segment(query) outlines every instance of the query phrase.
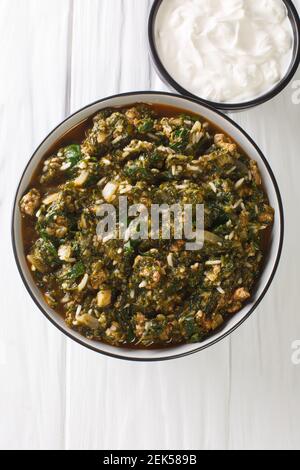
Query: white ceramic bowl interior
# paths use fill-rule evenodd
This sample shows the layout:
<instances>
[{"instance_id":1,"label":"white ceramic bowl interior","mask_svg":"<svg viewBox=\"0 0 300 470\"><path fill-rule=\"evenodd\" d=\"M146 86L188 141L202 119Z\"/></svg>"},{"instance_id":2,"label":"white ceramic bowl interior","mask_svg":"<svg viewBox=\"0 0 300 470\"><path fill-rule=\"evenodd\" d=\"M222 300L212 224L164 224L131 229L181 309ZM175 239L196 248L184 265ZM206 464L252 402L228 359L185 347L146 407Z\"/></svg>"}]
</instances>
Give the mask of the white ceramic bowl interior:
<instances>
[{"instance_id":1,"label":"white ceramic bowl interior","mask_svg":"<svg viewBox=\"0 0 300 470\"><path fill-rule=\"evenodd\" d=\"M15 255L20 273L27 289L42 312L62 331L81 344L94 350L115 357L132 360L163 360L183 356L201 350L217 342L238 327L254 310L266 292L273 278L279 261L283 238L283 215L280 194L271 169L262 154L247 134L234 124L230 119L219 112L196 101L182 96L165 93L151 92L139 92L113 96L92 104L77 112L68 118L55 129L42 143L35 152L24 172L16 196L12 224L12 235ZM193 113L198 114L209 120L235 139L247 155L258 162L270 203L275 211L275 221L270 242L270 250L262 273L251 301L227 322L223 329L201 343L180 345L173 348L142 350L115 347L85 338L65 325L63 318L49 307L44 300L39 290L35 285L27 265L23 249L21 233L21 218L18 206L18 202L28 187L31 177L39 162L60 137L81 122L106 107L118 107L133 104L137 102L154 103L178 107Z\"/></svg>"}]
</instances>

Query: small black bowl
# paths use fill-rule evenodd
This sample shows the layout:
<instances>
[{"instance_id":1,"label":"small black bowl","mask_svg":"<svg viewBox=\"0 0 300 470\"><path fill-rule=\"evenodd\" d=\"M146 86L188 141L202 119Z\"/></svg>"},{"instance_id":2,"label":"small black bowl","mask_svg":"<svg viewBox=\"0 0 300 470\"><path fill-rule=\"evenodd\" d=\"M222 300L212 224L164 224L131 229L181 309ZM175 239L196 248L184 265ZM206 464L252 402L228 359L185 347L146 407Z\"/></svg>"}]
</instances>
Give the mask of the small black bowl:
<instances>
[{"instance_id":1,"label":"small black bowl","mask_svg":"<svg viewBox=\"0 0 300 470\"><path fill-rule=\"evenodd\" d=\"M148 36L151 55L156 70L161 79L174 90L184 95L201 101L204 103L224 111L240 111L255 107L270 100L280 93L289 83L295 74L300 63L300 19L296 8L291 0L283 0L284 3L288 11L288 16L292 26L294 37L294 46L293 55L290 66L285 76L273 89L262 95L252 100L238 103L225 103L210 101L195 95L182 87L168 72L161 61L156 47L155 38L155 23L158 11L161 5L164 0L154 0L154 2L150 13L148 25Z\"/></svg>"}]
</instances>

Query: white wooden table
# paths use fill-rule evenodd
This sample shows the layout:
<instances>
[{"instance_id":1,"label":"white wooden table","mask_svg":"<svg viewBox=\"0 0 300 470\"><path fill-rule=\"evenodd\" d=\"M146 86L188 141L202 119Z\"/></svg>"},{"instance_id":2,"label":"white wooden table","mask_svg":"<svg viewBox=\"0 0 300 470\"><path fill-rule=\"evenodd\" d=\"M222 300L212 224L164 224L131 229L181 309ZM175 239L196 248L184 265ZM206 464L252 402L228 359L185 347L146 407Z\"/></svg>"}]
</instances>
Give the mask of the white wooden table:
<instances>
[{"instance_id":1,"label":"white wooden table","mask_svg":"<svg viewBox=\"0 0 300 470\"><path fill-rule=\"evenodd\" d=\"M13 257L10 238L11 206L17 183L26 162L43 137L68 114L92 101L115 93L136 90L166 90L150 64L147 48L146 26L151 0L0 0L0 212L1 230L0 257L1 261L0 332L0 448L35 449L207 449L300 448L300 367L291 363L292 342L300 338L299 276L300 251L299 246L300 233L299 212L300 190L300 106L292 103L292 84L279 97L257 109L234 115L234 119L253 136L267 156L276 174L283 195L286 219L285 246L280 268L267 296L254 315L230 337L208 350L183 359L164 363L129 363L104 357L86 349L66 338L46 320L33 303L22 284Z\"/></svg>"}]
</instances>

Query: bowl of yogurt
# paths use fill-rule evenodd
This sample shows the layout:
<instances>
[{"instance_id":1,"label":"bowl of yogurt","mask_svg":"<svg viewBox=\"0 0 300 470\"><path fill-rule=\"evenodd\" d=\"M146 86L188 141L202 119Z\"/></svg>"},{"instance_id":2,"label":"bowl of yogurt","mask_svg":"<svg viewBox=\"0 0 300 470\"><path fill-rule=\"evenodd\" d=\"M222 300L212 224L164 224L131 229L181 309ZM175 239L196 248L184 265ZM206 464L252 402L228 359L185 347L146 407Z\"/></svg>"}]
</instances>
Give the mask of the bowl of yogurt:
<instances>
[{"instance_id":1,"label":"bowl of yogurt","mask_svg":"<svg viewBox=\"0 0 300 470\"><path fill-rule=\"evenodd\" d=\"M259 105L273 98L286 87L294 75L300 63L300 21L296 8L290 0L155 0L150 14L148 32L151 55L157 71L163 80L174 90L182 94L199 99L223 111L238 111Z\"/></svg>"}]
</instances>

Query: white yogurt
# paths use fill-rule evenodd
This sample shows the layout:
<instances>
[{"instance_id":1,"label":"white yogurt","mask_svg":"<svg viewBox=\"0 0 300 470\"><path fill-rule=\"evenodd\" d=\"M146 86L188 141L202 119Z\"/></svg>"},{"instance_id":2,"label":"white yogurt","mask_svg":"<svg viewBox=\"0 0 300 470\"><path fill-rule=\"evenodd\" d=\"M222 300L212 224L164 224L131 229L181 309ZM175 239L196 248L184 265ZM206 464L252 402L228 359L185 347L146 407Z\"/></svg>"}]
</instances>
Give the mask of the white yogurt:
<instances>
[{"instance_id":1,"label":"white yogurt","mask_svg":"<svg viewBox=\"0 0 300 470\"><path fill-rule=\"evenodd\" d=\"M269 91L284 77L292 60L293 40L292 27L287 15L287 10L282 0L163 0L156 19L155 39L160 59L168 72L183 88L200 97L211 101L231 103L251 100Z\"/></svg>"}]
</instances>

